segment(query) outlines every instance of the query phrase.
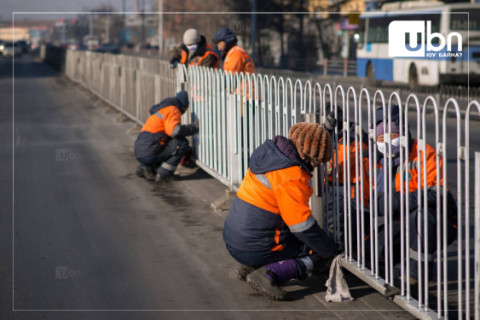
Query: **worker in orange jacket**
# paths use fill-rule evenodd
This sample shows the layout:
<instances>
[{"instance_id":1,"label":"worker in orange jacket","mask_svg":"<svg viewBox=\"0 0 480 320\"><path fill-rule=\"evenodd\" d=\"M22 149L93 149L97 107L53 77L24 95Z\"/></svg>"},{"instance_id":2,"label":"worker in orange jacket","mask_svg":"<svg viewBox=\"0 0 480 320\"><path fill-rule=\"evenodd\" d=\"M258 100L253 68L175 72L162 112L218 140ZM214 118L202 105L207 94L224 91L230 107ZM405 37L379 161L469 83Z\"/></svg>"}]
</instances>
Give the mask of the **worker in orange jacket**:
<instances>
[{"instance_id":1,"label":"worker in orange jacket","mask_svg":"<svg viewBox=\"0 0 480 320\"><path fill-rule=\"evenodd\" d=\"M212 47L207 43L206 38L195 29L187 29L183 36L183 44L179 47L175 47L169 54L169 60L172 67L176 67L177 63L193 66L216 68L218 67L219 57Z\"/></svg>"},{"instance_id":2,"label":"worker in orange jacket","mask_svg":"<svg viewBox=\"0 0 480 320\"><path fill-rule=\"evenodd\" d=\"M227 28L223 27L217 31L212 40L216 44L217 48L220 53L223 60L223 69L227 75L230 71L233 75L236 73L252 74L256 72L255 67L252 57L241 47L237 45L238 40L234 32ZM248 84L244 88L244 84L240 82L240 93L236 90L234 91L245 96L247 100L251 98L254 99L255 97L254 93L250 95ZM241 115L244 115L246 109L248 109L248 101L246 106L241 106ZM235 82L233 86L236 86ZM252 88L254 89L252 82ZM261 98L258 95L257 98Z\"/></svg>"},{"instance_id":3,"label":"worker in orange jacket","mask_svg":"<svg viewBox=\"0 0 480 320\"><path fill-rule=\"evenodd\" d=\"M255 289L260 291L271 299L282 300L286 298L286 293L279 286L294 278L305 279L310 273L323 267L330 262L337 248L336 243L320 228L312 214L308 203L313 191L310 185L313 168L329 160L331 156L330 134L321 125L310 123L297 123L290 129L289 138L278 136L268 140L254 151L250 159L249 167L226 218L223 231L223 237L228 251L241 265L237 270L237 274L240 279L245 280Z\"/></svg>"},{"instance_id":4,"label":"worker in orange jacket","mask_svg":"<svg viewBox=\"0 0 480 320\"><path fill-rule=\"evenodd\" d=\"M240 73L242 72L246 74L249 73L255 73L255 66L252 58L248 55L244 49L237 45L238 40L235 34L230 29L223 27L217 31L213 38L213 42L216 44L218 49L221 54L221 58L224 60L223 65L223 70L228 73L228 72L232 72L233 75L236 72Z\"/></svg>"},{"instance_id":5,"label":"worker in orange jacket","mask_svg":"<svg viewBox=\"0 0 480 320\"><path fill-rule=\"evenodd\" d=\"M150 116L147 120L135 142L134 149L135 155L140 164L135 174L148 180L164 181L172 178L177 166L182 158L189 149L189 142L185 137L192 135L198 132L199 126L198 118L194 124L186 125L181 125L181 116L189 106L188 93L182 90L174 97L164 99L158 104L151 107L150 112Z\"/></svg>"},{"instance_id":6,"label":"worker in orange jacket","mask_svg":"<svg viewBox=\"0 0 480 320\"><path fill-rule=\"evenodd\" d=\"M327 114L325 126L333 137L335 134L334 130L337 126L337 150L333 154L332 158L327 164L327 171L326 192L324 198L326 211L323 212L325 218L330 229L334 231L334 223L339 213L338 221L343 225L344 211L345 188L350 181L350 199L349 205L352 214L356 216L356 208L361 204L362 190L363 194L364 205L368 207L370 193L369 180L368 139L366 132L362 131L362 143L355 141L355 124L351 121L347 130L349 133L349 146L347 142L347 135L343 128L344 119L342 109L337 106L337 116L333 110ZM350 173L350 177L344 172L345 168ZM349 160L349 167L347 167L347 157ZM357 181L359 185L359 189L357 191ZM358 173L357 170L357 157L358 159ZM338 189L335 183L338 181ZM340 228L340 232L343 232L343 228ZM357 200L357 192L359 197ZM363 164L363 167L359 164Z\"/></svg>"},{"instance_id":7,"label":"worker in orange jacket","mask_svg":"<svg viewBox=\"0 0 480 320\"><path fill-rule=\"evenodd\" d=\"M380 265L384 263L384 219L391 216L392 220L393 258L394 266L400 262L400 245L401 219L400 202L402 185L401 180L402 174L404 184L403 188L405 200L404 207L410 209L406 214L406 218L409 224L410 236L409 260L412 279L417 279L421 270L417 270L418 250L422 251L422 260L424 252L428 253L429 263L433 264L434 253L443 247L443 243L437 243L436 234L437 227L443 229L442 222L436 219L438 181L440 190L440 204L443 208L443 189L448 187L444 184L443 175L443 162L440 157L438 168L436 161L436 150L431 146L425 143L425 149L420 151L420 156L418 158L419 142L412 138L408 128L403 132L407 137L409 151L408 156L404 161L404 168L402 173L400 166L400 115L398 106L391 106L390 126L383 118L383 108L376 109L376 138L379 157L379 162L377 168L377 203L379 220L378 247ZM456 202L451 192L447 190L447 237L446 241L448 245L456 239L457 207ZM391 125L391 154L389 144L384 141L384 133L390 133ZM428 236L423 233L424 227L424 210L427 210L427 222ZM385 204L385 197L392 197L392 212ZM370 254L370 239L366 240L366 253ZM418 230L422 230L420 234L420 243L418 243ZM389 171L392 172L392 181L389 180ZM424 179L424 172L426 168L426 183ZM420 226L417 218L420 214ZM425 199L424 194L425 188L427 190ZM439 180L436 173L440 173ZM424 244L425 239L427 243L426 248ZM390 167L390 158L392 162L391 169ZM417 183L420 175L420 184ZM390 186L393 192L389 193ZM406 194L407 189L409 193L407 198ZM428 205L424 207L425 200ZM424 153L426 157L426 163L424 159ZM432 266L428 270L433 271Z\"/></svg>"}]
</instances>

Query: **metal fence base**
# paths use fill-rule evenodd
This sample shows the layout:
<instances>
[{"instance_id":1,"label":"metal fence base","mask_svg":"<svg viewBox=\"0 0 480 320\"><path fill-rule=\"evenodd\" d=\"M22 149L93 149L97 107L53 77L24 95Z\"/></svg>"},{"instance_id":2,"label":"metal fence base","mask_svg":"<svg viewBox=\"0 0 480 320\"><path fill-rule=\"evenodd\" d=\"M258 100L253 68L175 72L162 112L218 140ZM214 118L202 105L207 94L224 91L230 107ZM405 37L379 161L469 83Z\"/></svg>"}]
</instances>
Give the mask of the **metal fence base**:
<instances>
[{"instance_id":1,"label":"metal fence base","mask_svg":"<svg viewBox=\"0 0 480 320\"><path fill-rule=\"evenodd\" d=\"M418 301L414 300L408 300L403 296L398 295L394 297L393 302L400 306L402 308L407 311L418 319L438 319L438 314L429 309L425 311L426 310L420 310L418 307Z\"/></svg>"},{"instance_id":2,"label":"metal fence base","mask_svg":"<svg viewBox=\"0 0 480 320\"><path fill-rule=\"evenodd\" d=\"M353 261L349 261L343 257L342 261L342 266L358 278L365 282L368 285L386 297L390 296L391 288L384 280L380 278L376 278L371 274L369 270L361 269L357 266L357 262ZM412 299L408 300L404 297L399 295L395 295L392 301L408 312L414 316L419 319L438 319L437 313L436 313L431 310L423 311L418 309L418 301Z\"/></svg>"},{"instance_id":3,"label":"metal fence base","mask_svg":"<svg viewBox=\"0 0 480 320\"><path fill-rule=\"evenodd\" d=\"M221 197L213 201L210 206L216 212L228 210L231 206L233 202L236 192L231 191L227 189L224 195Z\"/></svg>"}]
</instances>

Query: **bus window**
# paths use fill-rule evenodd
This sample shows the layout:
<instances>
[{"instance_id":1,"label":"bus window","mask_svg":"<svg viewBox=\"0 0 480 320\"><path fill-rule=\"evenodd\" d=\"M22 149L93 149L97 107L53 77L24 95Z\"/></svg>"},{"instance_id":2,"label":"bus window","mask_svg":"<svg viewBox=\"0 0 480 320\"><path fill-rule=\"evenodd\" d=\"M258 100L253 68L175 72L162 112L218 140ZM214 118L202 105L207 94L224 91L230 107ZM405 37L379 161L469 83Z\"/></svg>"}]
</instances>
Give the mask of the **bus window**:
<instances>
[{"instance_id":1,"label":"bus window","mask_svg":"<svg viewBox=\"0 0 480 320\"><path fill-rule=\"evenodd\" d=\"M431 21L431 33L435 33L440 32L440 23L441 15L440 13L436 14L424 14L418 13L420 14L399 15L393 20L405 20L414 21L412 20ZM436 37L432 39L432 44L438 44L440 39ZM406 32L405 43L409 43L410 34ZM417 32L417 43L421 43L421 34ZM426 36L423 41L426 43Z\"/></svg>"},{"instance_id":2,"label":"bus window","mask_svg":"<svg viewBox=\"0 0 480 320\"><path fill-rule=\"evenodd\" d=\"M480 31L480 9L457 9L451 11L450 18L450 29L453 31L468 31L466 30L475 31ZM468 11L468 15L466 11Z\"/></svg>"},{"instance_id":3,"label":"bus window","mask_svg":"<svg viewBox=\"0 0 480 320\"><path fill-rule=\"evenodd\" d=\"M370 18L368 22L368 26L367 43L388 43L388 26L392 19L387 17L380 17L378 18Z\"/></svg>"},{"instance_id":4,"label":"bus window","mask_svg":"<svg viewBox=\"0 0 480 320\"><path fill-rule=\"evenodd\" d=\"M354 42L357 44L357 48L360 49L364 47L364 43L365 37L364 38L365 30L365 24L366 20L365 19L361 19L358 26L358 31L354 36Z\"/></svg>"}]
</instances>

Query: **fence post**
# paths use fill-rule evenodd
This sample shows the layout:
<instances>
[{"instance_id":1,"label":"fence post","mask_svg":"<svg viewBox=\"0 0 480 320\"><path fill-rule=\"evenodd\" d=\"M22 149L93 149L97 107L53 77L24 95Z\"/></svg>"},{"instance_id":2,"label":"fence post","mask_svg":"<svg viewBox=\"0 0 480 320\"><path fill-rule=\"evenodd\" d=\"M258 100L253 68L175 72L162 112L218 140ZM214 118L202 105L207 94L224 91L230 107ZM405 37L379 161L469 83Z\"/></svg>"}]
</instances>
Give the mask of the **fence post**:
<instances>
[{"instance_id":1,"label":"fence post","mask_svg":"<svg viewBox=\"0 0 480 320\"><path fill-rule=\"evenodd\" d=\"M321 189L320 185L321 181L320 176L320 170L317 166L313 172L312 185L314 190L311 199L310 198L312 214L321 228L325 227L324 226L323 219L323 208L321 194ZM316 123L315 113L305 113L305 121L311 123Z\"/></svg>"},{"instance_id":2,"label":"fence post","mask_svg":"<svg viewBox=\"0 0 480 320\"><path fill-rule=\"evenodd\" d=\"M241 146L237 146L237 134L242 134L238 132L239 128L237 128L236 110L235 106L237 98L235 94L227 92L227 98L226 100L227 104L225 109L227 112L227 127L233 129L229 132L233 132L229 136L229 147L228 151L230 162L229 160L229 165L230 173L229 171L230 188L240 185L239 177L239 173L241 161L240 162L241 152ZM226 86L230 89L230 87Z\"/></svg>"},{"instance_id":3,"label":"fence post","mask_svg":"<svg viewBox=\"0 0 480 320\"><path fill-rule=\"evenodd\" d=\"M475 230L475 242L474 246L475 250L475 256L474 271L475 275L474 282L475 280L474 288L475 314L475 320L480 320L480 197L477 196L480 194L480 152L475 152L475 194L478 194L475 198L474 226Z\"/></svg>"}]
</instances>

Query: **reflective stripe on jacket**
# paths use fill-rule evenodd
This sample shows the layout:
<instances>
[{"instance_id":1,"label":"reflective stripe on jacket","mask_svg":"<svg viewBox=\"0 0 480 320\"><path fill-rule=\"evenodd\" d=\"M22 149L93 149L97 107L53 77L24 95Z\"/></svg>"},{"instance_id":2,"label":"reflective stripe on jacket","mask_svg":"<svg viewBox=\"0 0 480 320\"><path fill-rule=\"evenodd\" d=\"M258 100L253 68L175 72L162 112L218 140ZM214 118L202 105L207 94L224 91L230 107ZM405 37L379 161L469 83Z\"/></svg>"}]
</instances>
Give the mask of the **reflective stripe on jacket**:
<instances>
[{"instance_id":1,"label":"reflective stripe on jacket","mask_svg":"<svg viewBox=\"0 0 480 320\"><path fill-rule=\"evenodd\" d=\"M420 158L417 157L418 147L418 141L414 139L409 154L408 159L405 163L404 170L408 170L408 174L404 175L404 180L405 186L407 186L410 192L427 187L437 187L437 170L440 172L440 187L443 187L443 161L441 157L439 160L439 167L437 168L436 159L436 152L434 148L427 144L425 145L426 159L426 177L427 175L426 187L424 184L424 151L420 151ZM400 165L399 167L398 165L395 177L395 183L396 191L400 193L401 187ZM420 160L420 173L419 170L417 160ZM418 177L420 174L420 187L418 184Z\"/></svg>"}]
</instances>

